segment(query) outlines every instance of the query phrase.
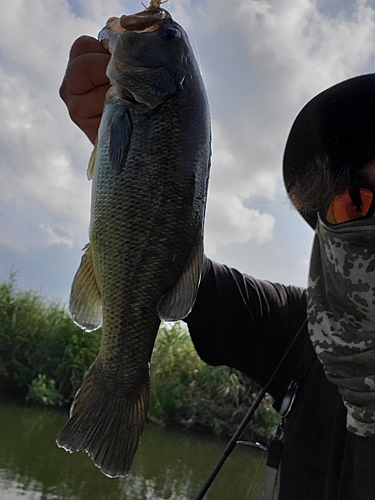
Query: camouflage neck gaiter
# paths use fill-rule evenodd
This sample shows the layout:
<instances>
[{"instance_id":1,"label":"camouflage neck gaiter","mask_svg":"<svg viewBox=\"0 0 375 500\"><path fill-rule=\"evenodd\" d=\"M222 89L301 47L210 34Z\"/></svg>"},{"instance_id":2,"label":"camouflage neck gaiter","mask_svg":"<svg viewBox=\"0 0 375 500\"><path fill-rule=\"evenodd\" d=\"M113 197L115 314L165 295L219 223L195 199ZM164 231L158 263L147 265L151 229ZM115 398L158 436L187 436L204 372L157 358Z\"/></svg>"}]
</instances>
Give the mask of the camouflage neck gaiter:
<instances>
[{"instance_id":1,"label":"camouflage neck gaiter","mask_svg":"<svg viewBox=\"0 0 375 500\"><path fill-rule=\"evenodd\" d=\"M375 217L361 220L330 227L318 219L311 260L309 287L307 292L308 300L307 310L310 336L318 357L323 365L327 379L338 387L347 410L347 430L361 436L375 435Z\"/></svg>"}]
</instances>

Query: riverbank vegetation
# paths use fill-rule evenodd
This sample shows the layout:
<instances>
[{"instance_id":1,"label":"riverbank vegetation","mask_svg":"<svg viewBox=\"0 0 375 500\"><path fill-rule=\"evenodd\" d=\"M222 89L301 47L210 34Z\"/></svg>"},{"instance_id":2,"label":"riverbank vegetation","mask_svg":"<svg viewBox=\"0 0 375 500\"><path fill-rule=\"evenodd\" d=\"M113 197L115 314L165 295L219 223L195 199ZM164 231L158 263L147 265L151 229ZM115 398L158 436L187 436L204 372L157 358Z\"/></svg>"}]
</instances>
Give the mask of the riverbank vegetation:
<instances>
[{"instance_id":1,"label":"riverbank vegetation","mask_svg":"<svg viewBox=\"0 0 375 500\"><path fill-rule=\"evenodd\" d=\"M0 284L0 390L20 396L30 403L61 407L70 404L86 370L96 358L100 343L101 331L85 332L74 324L66 310L61 304L47 301L37 292L19 290L13 277ZM232 435L260 388L239 372L223 366L211 367L202 362L195 352L186 327L182 322L171 324L162 324L157 337L151 363L151 389L149 411L150 419L166 426L187 428L213 433L218 436L226 437ZM265 441L279 419L271 406L271 401L265 398L245 432L245 438Z\"/></svg>"}]
</instances>

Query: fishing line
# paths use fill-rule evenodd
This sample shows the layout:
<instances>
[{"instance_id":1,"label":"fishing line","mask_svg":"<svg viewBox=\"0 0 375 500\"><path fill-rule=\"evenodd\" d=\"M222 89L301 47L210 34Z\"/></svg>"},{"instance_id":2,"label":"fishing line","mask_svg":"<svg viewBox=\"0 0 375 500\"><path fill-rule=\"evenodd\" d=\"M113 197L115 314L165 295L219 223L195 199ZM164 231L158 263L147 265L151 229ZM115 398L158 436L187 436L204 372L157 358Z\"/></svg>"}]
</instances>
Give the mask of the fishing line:
<instances>
[{"instance_id":1,"label":"fishing line","mask_svg":"<svg viewBox=\"0 0 375 500\"><path fill-rule=\"evenodd\" d=\"M202 74L202 67L201 62L198 45L193 26L191 24L189 31L191 31L192 36L194 41L194 50L198 64L199 69Z\"/></svg>"},{"instance_id":2,"label":"fishing line","mask_svg":"<svg viewBox=\"0 0 375 500\"><path fill-rule=\"evenodd\" d=\"M268 389L293 347L307 323L307 318L306 318L292 340L278 364L265 385L258 394L256 398L231 439L228 443L216 465L205 483L195 499L196 500L202 500L225 462L235 447L239 438L241 435L244 429L255 412L266 393Z\"/></svg>"}]
</instances>

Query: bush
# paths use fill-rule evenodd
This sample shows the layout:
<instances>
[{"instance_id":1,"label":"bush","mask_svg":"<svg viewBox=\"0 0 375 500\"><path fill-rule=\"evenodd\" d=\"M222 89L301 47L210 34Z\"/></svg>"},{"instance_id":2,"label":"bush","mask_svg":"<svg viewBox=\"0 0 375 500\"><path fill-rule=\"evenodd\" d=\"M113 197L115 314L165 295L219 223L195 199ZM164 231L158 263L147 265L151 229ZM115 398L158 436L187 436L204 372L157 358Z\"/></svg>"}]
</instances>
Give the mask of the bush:
<instances>
[{"instance_id":1,"label":"bush","mask_svg":"<svg viewBox=\"0 0 375 500\"><path fill-rule=\"evenodd\" d=\"M218 436L231 436L236 430L255 398L260 388L251 380L238 371L225 366L212 367L205 364L196 353L186 327L177 322L173 325L163 325L160 329L156 340L151 363L151 389L149 411L151 416L167 425L174 426L182 426L209 431ZM243 437L247 439L256 439L265 442L268 438L279 420L278 414L272 409L272 401L269 396L263 401L246 430Z\"/></svg>"},{"instance_id":2,"label":"bush","mask_svg":"<svg viewBox=\"0 0 375 500\"><path fill-rule=\"evenodd\" d=\"M28 401L44 405L55 406L70 403L81 384L84 373L96 358L100 346L101 330L86 333L74 323L65 308L58 303L48 302L34 291L19 291L12 276L8 281L0 285L0 387L5 390L20 394ZM155 420L169 426L181 426L208 431L220 436L232 435L253 401L258 388L255 383L239 372L224 366L210 367L200 360L194 349L186 326L182 323L162 324L157 336L151 362L151 385L149 415ZM266 399L262 403L246 431L245 438L265 440L279 419L271 406L271 401Z\"/></svg>"},{"instance_id":3,"label":"bush","mask_svg":"<svg viewBox=\"0 0 375 500\"><path fill-rule=\"evenodd\" d=\"M55 381L45 375L38 374L38 377L31 382L28 387L28 392L26 396L26 401L30 401L43 404L49 406L61 406L64 402L64 398L58 391L55 386Z\"/></svg>"},{"instance_id":4,"label":"bush","mask_svg":"<svg viewBox=\"0 0 375 500\"><path fill-rule=\"evenodd\" d=\"M29 397L30 400L44 402L45 397L48 392L47 401L70 401L80 385L84 374L88 367L96 358L100 343L100 331L88 333L79 328L72 320L64 307L57 303L48 303L38 294L32 291L18 291L13 276L9 281L0 285L0 380L3 388ZM57 394L61 394L61 398L57 398Z\"/></svg>"},{"instance_id":5,"label":"bush","mask_svg":"<svg viewBox=\"0 0 375 500\"><path fill-rule=\"evenodd\" d=\"M151 363L151 386L149 410L151 416L164 422L168 425L177 425L189 420L193 421L197 410L197 403L192 396L191 386L197 374L204 364L198 357L195 352L188 333L181 323L177 322L172 326L163 324L159 330L154 347Z\"/></svg>"}]
</instances>

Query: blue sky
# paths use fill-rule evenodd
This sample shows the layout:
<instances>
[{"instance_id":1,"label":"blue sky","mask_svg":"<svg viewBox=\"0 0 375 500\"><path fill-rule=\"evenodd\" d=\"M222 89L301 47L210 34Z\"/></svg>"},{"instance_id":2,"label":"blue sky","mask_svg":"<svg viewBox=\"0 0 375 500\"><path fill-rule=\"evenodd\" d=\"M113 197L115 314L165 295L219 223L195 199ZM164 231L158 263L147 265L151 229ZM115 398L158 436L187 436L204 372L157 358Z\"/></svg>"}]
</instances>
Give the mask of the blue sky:
<instances>
[{"instance_id":1,"label":"blue sky","mask_svg":"<svg viewBox=\"0 0 375 500\"><path fill-rule=\"evenodd\" d=\"M307 0L171 0L166 6L176 20L187 30L201 67L211 105L213 134L213 158L206 221L205 245L207 256L260 278L304 286L307 278L312 231L292 209L284 192L281 175L283 149L293 120L303 105L316 94L331 85L347 78L374 70L375 36L375 7L371 1ZM38 290L47 296L67 301L72 280L88 237L90 185L86 178L86 168L92 147L84 135L70 120L58 93L72 42L81 34L96 36L108 17L142 10L139 0L46 0L42 2L1 0L0 63L0 112L3 120L0 129L0 279L5 280L11 271L17 272L19 286Z\"/></svg>"}]
</instances>

